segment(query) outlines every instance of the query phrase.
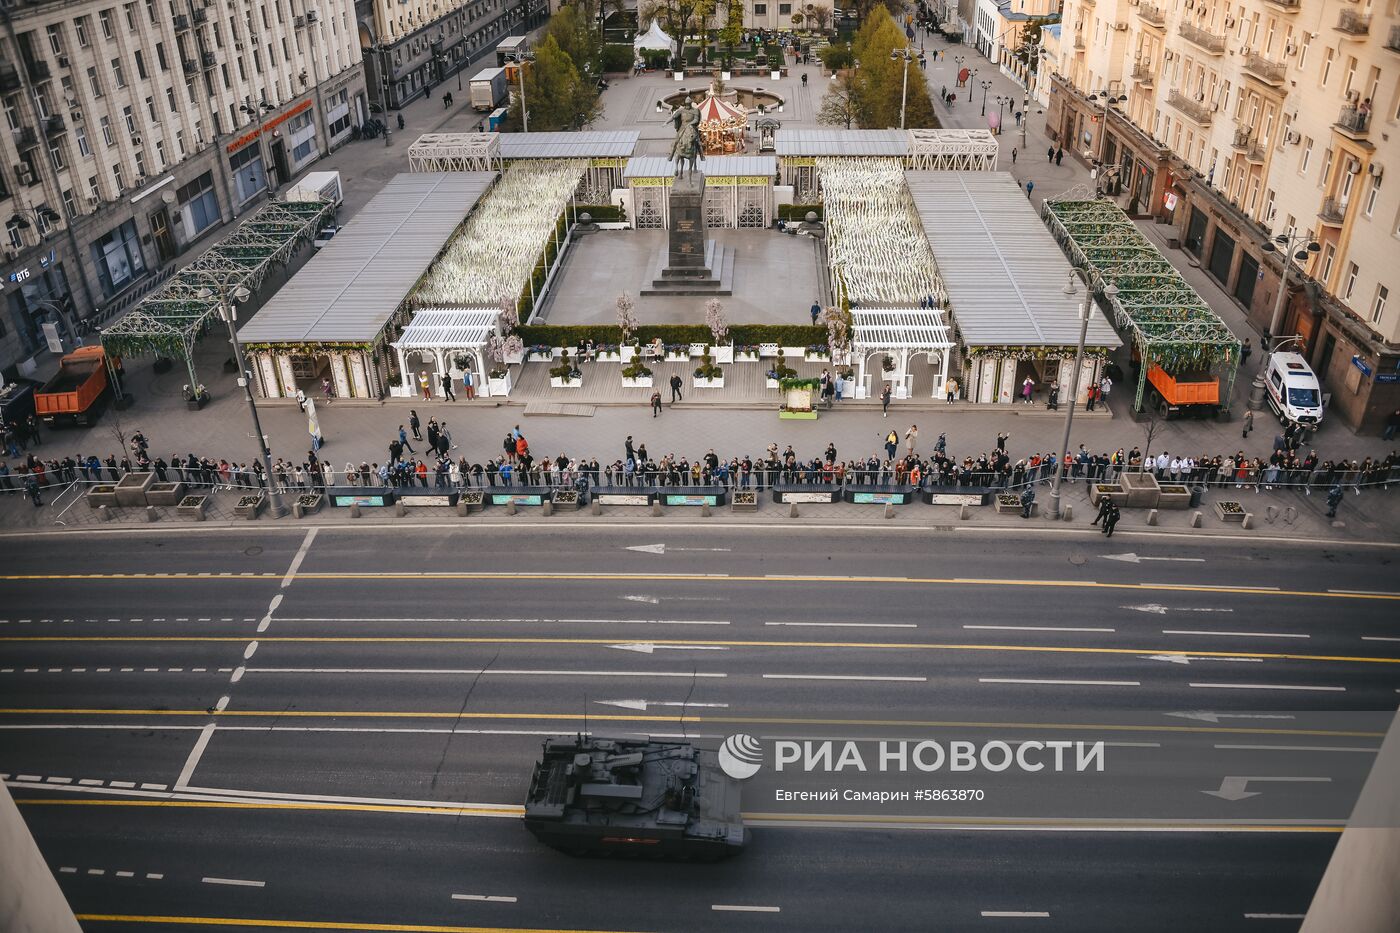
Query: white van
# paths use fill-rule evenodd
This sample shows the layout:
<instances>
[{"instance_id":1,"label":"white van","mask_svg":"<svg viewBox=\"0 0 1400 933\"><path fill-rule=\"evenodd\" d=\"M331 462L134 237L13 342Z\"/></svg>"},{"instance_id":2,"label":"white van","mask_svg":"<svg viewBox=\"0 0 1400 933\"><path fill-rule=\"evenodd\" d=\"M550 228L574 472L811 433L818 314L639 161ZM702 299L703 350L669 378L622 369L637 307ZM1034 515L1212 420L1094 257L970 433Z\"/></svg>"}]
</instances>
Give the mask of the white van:
<instances>
[{"instance_id":1,"label":"white van","mask_svg":"<svg viewBox=\"0 0 1400 933\"><path fill-rule=\"evenodd\" d=\"M1269 357L1265 379L1269 403L1282 420L1313 426L1320 424L1323 418L1322 395L1318 380L1303 356L1295 352L1276 352Z\"/></svg>"}]
</instances>

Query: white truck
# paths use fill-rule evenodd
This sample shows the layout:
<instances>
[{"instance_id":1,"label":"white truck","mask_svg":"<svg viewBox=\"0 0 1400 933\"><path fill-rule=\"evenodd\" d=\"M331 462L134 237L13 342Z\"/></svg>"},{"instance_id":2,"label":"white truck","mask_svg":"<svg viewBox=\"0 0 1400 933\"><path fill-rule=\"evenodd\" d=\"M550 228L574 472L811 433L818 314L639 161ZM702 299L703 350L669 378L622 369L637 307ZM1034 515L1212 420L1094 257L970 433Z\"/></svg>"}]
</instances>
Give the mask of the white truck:
<instances>
[{"instance_id":1,"label":"white truck","mask_svg":"<svg viewBox=\"0 0 1400 933\"><path fill-rule=\"evenodd\" d=\"M308 173L297 180L283 193L283 198L288 201L311 201L320 200L329 201L339 207L343 201L343 190L340 173L336 171L318 171Z\"/></svg>"},{"instance_id":2,"label":"white truck","mask_svg":"<svg viewBox=\"0 0 1400 933\"><path fill-rule=\"evenodd\" d=\"M1265 379L1269 404L1284 421L1302 425L1315 429L1321 423L1324 414L1321 387L1314 373L1303 356L1295 352L1275 352L1268 358Z\"/></svg>"},{"instance_id":3,"label":"white truck","mask_svg":"<svg viewBox=\"0 0 1400 933\"><path fill-rule=\"evenodd\" d=\"M479 112L489 112L497 108L508 92L507 77L504 67L492 67L484 69L470 79L470 101L474 109Z\"/></svg>"},{"instance_id":4,"label":"white truck","mask_svg":"<svg viewBox=\"0 0 1400 933\"><path fill-rule=\"evenodd\" d=\"M524 35L516 36L512 35L502 39L496 47L496 56L498 65L504 66L522 56L530 50L530 44L529 37Z\"/></svg>"}]
</instances>

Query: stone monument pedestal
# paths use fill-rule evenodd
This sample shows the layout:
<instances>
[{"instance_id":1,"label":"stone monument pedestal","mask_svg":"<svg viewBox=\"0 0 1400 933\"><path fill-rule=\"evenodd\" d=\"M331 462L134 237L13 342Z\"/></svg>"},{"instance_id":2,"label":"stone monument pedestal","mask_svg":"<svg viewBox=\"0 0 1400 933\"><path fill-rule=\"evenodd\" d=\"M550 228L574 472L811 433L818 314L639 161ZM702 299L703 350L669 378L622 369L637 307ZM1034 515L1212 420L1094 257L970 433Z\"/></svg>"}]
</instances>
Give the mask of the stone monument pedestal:
<instances>
[{"instance_id":1,"label":"stone monument pedestal","mask_svg":"<svg viewBox=\"0 0 1400 933\"><path fill-rule=\"evenodd\" d=\"M696 174L688 177L683 174L675 179L669 195L670 213L670 228L667 246L659 248L651 269L650 284L642 287L640 295L709 296L726 296L732 294L733 267L734 257L732 248L720 245L705 236L704 205L704 175Z\"/></svg>"}]
</instances>

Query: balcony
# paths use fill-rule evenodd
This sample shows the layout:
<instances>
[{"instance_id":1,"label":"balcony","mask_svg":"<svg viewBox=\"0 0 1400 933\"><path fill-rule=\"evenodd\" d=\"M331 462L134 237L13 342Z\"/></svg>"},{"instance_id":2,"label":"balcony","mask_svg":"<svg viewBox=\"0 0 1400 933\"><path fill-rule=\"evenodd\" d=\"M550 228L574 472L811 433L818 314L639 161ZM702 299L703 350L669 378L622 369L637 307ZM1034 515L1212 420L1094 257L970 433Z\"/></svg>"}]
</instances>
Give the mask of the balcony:
<instances>
[{"instance_id":1,"label":"balcony","mask_svg":"<svg viewBox=\"0 0 1400 933\"><path fill-rule=\"evenodd\" d=\"M1192 100L1174 90L1169 93L1168 103L1184 115L1202 127L1209 126L1213 116L1213 109L1210 105Z\"/></svg>"},{"instance_id":2,"label":"balcony","mask_svg":"<svg viewBox=\"0 0 1400 933\"><path fill-rule=\"evenodd\" d=\"M194 25L203 25L207 20L207 9L202 7L198 7L193 10L192 17Z\"/></svg>"},{"instance_id":3,"label":"balcony","mask_svg":"<svg viewBox=\"0 0 1400 933\"><path fill-rule=\"evenodd\" d=\"M1166 20L1166 13L1160 8L1151 4L1142 3L1137 8L1138 15L1146 22L1152 25L1164 28Z\"/></svg>"},{"instance_id":4,"label":"balcony","mask_svg":"<svg viewBox=\"0 0 1400 933\"><path fill-rule=\"evenodd\" d=\"M181 14L173 17L173 24L176 31L184 31L190 29L190 20L187 15Z\"/></svg>"},{"instance_id":5,"label":"balcony","mask_svg":"<svg viewBox=\"0 0 1400 933\"><path fill-rule=\"evenodd\" d=\"M1281 87L1286 82L1286 64L1270 60L1256 53L1251 53L1246 56L1243 67L1246 74L1274 87Z\"/></svg>"},{"instance_id":6,"label":"balcony","mask_svg":"<svg viewBox=\"0 0 1400 933\"><path fill-rule=\"evenodd\" d=\"M43 123L43 129L46 136L51 137L59 135L66 131L66 120L60 115L55 114L46 118Z\"/></svg>"},{"instance_id":7,"label":"balcony","mask_svg":"<svg viewBox=\"0 0 1400 933\"><path fill-rule=\"evenodd\" d=\"M1343 34L1356 37L1365 37L1369 32L1372 16L1360 14L1352 10L1343 10L1340 14L1335 29Z\"/></svg>"},{"instance_id":8,"label":"balcony","mask_svg":"<svg viewBox=\"0 0 1400 933\"><path fill-rule=\"evenodd\" d=\"M1146 87L1151 87L1155 83L1156 73L1156 68L1150 63L1142 62L1138 62L1134 64L1131 76L1134 81Z\"/></svg>"},{"instance_id":9,"label":"balcony","mask_svg":"<svg viewBox=\"0 0 1400 933\"><path fill-rule=\"evenodd\" d=\"M1318 218L1323 224L1340 227L1344 224L1348 206L1346 202L1329 197L1324 200L1318 214Z\"/></svg>"},{"instance_id":10,"label":"balcony","mask_svg":"<svg viewBox=\"0 0 1400 933\"><path fill-rule=\"evenodd\" d=\"M1183 38L1210 53L1218 55L1224 54L1226 42L1224 35L1217 35L1183 22L1179 27L1179 33Z\"/></svg>"},{"instance_id":11,"label":"balcony","mask_svg":"<svg viewBox=\"0 0 1400 933\"><path fill-rule=\"evenodd\" d=\"M1096 0L1080 0L1080 5L1086 7L1091 8L1096 5Z\"/></svg>"},{"instance_id":12,"label":"balcony","mask_svg":"<svg viewBox=\"0 0 1400 933\"><path fill-rule=\"evenodd\" d=\"M200 70L200 66L195 60L185 59L182 62L183 71L188 76L193 76L198 74Z\"/></svg>"},{"instance_id":13,"label":"balcony","mask_svg":"<svg viewBox=\"0 0 1400 933\"><path fill-rule=\"evenodd\" d=\"M1369 135L1371 114L1354 107L1345 107L1341 110L1338 120L1332 125L1343 134L1353 139L1360 140L1364 139Z\"/></svg>"},{"instance_id":14,"label":"balcony","mask_svg":"<svg viewBox=\"0 0 1400 933\"><path fill-rule=\"evenodd\" d=\"M1386 48L1394 52L1400 53L1400 25L1394 25L1391 28L1385 44Z\"/></svg>"},{"instance_id":15,"label":"balcony","mask_svg":"<svg viewBox=\"0 0 1400 933\"><path fill-rule=\"evenodd\" d=\"M18 70L14 65L8 62L0 62L0 92L8 93L20 89L22 84Z\"/></svg>"},{"instance_id":16,"label":"balcony","mask_svg":"<svg viewBox=\"0 0 1400 933\"><path fill-rule=\"evenodd\" d=\"M1301 7L1301 0L1265 0L1265 2L1282 9L1287 12L1297 12Z\"/></svg>"},{"instance_id":17,"label":"balcony","mask_svg":"<svg viewBox=\"0 0 1400 933\"><path fill-rule=\"evenodd\" d=\"M31 80L36 81L41 81L48 80L51 76L51 69L47 62L43 60L31 60L26 62L26 69Z\"/></svg>"},{"instance_id":18,"label":"balcony","mask_svg":"<svg viewBox=\"0 0 1400 933\"><path fill-rule=\"evenodd\" d=\"M22 126L11 131L16 148L22 152L32 148L38 145L38 138L35 129L29 126Z\"/></svg>"},{"instance_id":19,"label":"balcony","mask_svg":"<svg viewBox=\"0 0 1400 933\"><path fill-rule=\"evenodd\" d=\"M1084 37L1077 33L1073 41L1073 47L1075 50L1082 51L1086 49L1086 43Z\"/></svg>"},{"instance_id":20,"label":"balcony","mask_svg":"<svg viewBox=\"0 0 1400 933\"><path fill-rule=\"evenodd\" d=\"M217 64L217 57L215 53L211 51L205 51L201 53L201 63L204 69L209 69L214 68Z\"/></svg>"}]
</instances>

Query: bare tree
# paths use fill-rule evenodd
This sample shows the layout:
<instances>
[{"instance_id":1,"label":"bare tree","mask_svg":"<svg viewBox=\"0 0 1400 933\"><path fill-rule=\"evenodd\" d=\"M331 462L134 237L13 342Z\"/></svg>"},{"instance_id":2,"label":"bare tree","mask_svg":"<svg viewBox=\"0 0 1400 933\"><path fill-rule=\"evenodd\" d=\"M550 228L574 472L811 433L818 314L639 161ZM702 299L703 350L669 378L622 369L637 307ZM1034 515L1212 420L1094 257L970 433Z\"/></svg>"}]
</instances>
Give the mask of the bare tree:
<instances>
[{"instance_id":1,"label":"bare tree","mask_svg":"<svg viewBox=\"0 0 1400 933\"><path fill-rule=\"evenodd\" d=\"M832 84L823 99L818 116L818 122L825 125L839 126L850 129L859 123L860 109L857 91L847 77L838 77Z\"/></svg>"},{"instance_id":2,"label":"bare tree","mask_svg":"<svg viewBox=\"0 0 1400 933\"><path fill-rule=\"evenodd\" d=\"M831 20L832 11L829 6L818 4L809 9L807 13L808 18L811 22L818 30L822 31L826 30Z\"/></svg>"}]
</instances>

